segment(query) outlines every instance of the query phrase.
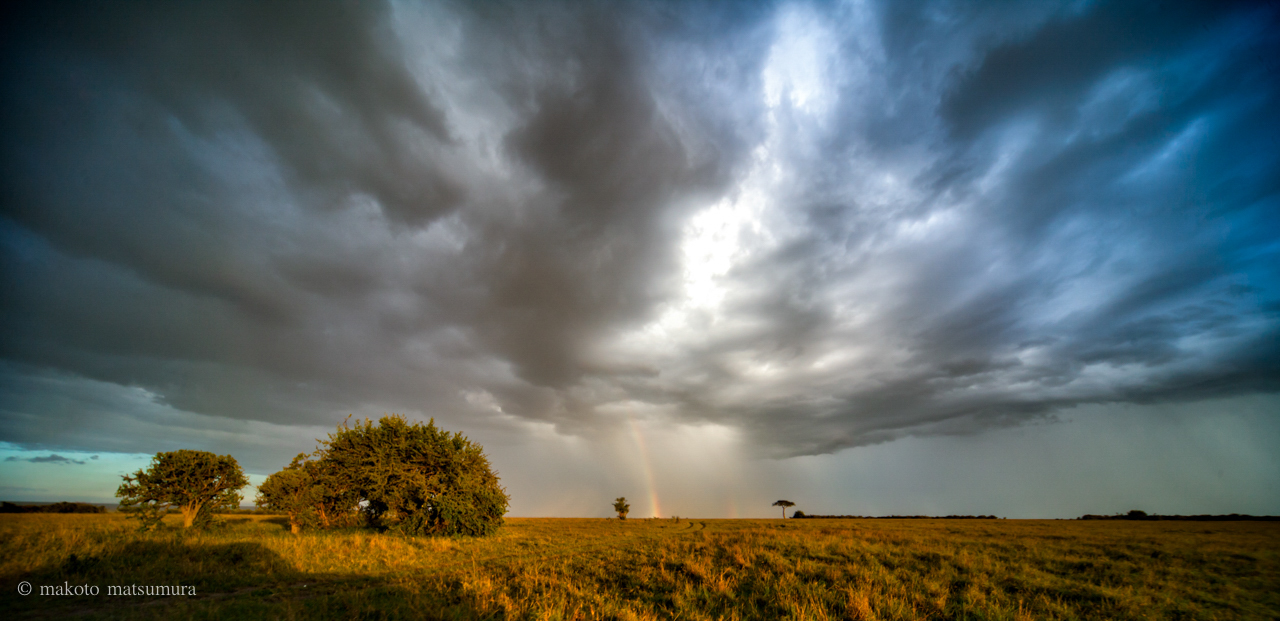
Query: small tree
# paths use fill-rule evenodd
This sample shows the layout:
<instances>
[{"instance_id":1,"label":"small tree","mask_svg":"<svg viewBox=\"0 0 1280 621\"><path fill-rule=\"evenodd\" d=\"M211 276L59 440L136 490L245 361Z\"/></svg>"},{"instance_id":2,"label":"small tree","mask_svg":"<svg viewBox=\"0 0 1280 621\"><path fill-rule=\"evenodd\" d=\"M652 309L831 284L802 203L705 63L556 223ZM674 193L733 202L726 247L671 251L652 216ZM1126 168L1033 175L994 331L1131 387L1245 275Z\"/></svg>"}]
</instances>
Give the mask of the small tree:
<instances>
[{"instance_id":1,"label":"small tree","mask_svg":"<svg viewBox=\"0 0 1280 621\"><path fill-rule=\"evenodd\" d=\"M782 507L783 519L786 519L786 509L795 505L796 504L792 502L787 500L778 500L771 506L778 506Z\"/></svg>"},{"instance_id":2,"label":"small tree","mask_svg":"<svg viewBox=\"0 0 1280 621\"><path fill-rule=\"evenodd\" d=\"M289 517L291 531L296 534L304 527L328 528L349 523L354 519L358 498L348 478L340 476L330 462L310 460L306 454L299 454L288 466L267 478L259 488L257 506L283 512Z\"/></svg>"},{"instance_id":3,"label":"small tree","mask_svg":"<svg viewBox=\"0 0 1280 621\"><path fill-rule=\"evenodd\" d=\"M237 508L241 499L238 490L249 483L235 459L229 455L219 456L209 452L188 450L156 453L149 468L123 477L123 482L115 495L121 498L120 507L140 519L144 530L157 526L165 513L175 506L182 512L184 528L205 526L211 521L214 510Z\"/></svg>"},{"instance_id":4,"label":"small tree","mask_svg":"<svg viewBox=\"0 0 1280 621\"><path fill-rule=\"evenodd\" d=\"M305 454L300 454L285 468L269 476L258 488L258 495L255 502L258 507L285 513L289 521L291 530L295 534L299 533L304 525L311 522L311 504L309 496L313 493L314 482L302 464L305 460Z\"/></svg>"},{"instance_id":5,"label":"small tree","mask_svg":"<svg viewBox=\"0 0 1280 621\"><path fill-rule=\"evenodd\" d=\"M322 458L303 462L303 466L314 483L309 498L311 502L311 513L317 526L324 529L356 525L359 520L359 503L361 499L354 481L336 466L332 460Z\"/></svg>"},{"instance_id":6,"label":"small tree","mask_svg":"<svg viewBox=\"0 0 1280 621\"><path fill-rule=\"evenodd\" d=\"M625 520L629 512L629 504L627 504L625 497L618 497L613 504L614 509L617 513L620 520Z\"/></svg>"},{"instance_id":7,"label":"small tree","mask_svg":"<svg viewBox=\"0 0 1280 621\"><path fill-rule=\"evenodd\" d=\"M481 448L459 433L450 433L436 427L433 420L426 425L409 423L401 416L382 417L376 426L370 419L351 427L344 423L329 439L319 453L321 467L330 469L334 481L346 481L357 501L364 501L363 510L372 524L408 534L491 535L502 523L509 501Z\"/></svg>"}]
</instances>

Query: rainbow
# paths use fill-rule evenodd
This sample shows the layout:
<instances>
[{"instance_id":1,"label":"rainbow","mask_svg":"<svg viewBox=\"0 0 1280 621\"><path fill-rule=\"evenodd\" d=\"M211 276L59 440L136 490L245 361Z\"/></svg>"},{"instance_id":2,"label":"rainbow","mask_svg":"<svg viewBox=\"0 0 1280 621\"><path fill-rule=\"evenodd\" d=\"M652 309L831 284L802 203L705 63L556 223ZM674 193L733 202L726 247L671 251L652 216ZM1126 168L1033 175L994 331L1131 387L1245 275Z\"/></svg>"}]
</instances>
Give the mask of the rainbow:
<instances>
[{"instance_id":1,"label":"rainbow","mask_svg":"<svg viewBox=\"0 0 1280 621\"><path fill-rule=\"evenodd\" d=\"M629 418L632 435L638 449L646 481L651 511L651 517L661 517L661 509L656 487L654 474L644 436L633 418Z\"/></svg>"}]
</instances>

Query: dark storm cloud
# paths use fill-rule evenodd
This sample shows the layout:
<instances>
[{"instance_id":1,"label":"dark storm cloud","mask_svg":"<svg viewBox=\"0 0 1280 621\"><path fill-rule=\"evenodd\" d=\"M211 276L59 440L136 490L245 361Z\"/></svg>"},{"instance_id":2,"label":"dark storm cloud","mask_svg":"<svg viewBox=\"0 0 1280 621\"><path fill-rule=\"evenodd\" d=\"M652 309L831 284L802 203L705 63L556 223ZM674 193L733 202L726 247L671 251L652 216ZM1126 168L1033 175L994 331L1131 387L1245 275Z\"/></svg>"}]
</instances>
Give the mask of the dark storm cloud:
<instances>
[{"instance_id":1,"label":"dark storm cloud","mask_svg":"<svg viewBox=\"0 0 1280 621\"><path fill-rule=\"evenodd\" d=\"M73 66L24 66L18 71L71 70L71 78L62 82L63 96L101 97L108 81L148 100L139 105L157 105L157 110L138 110L132 119L143 131L161 131L145 125L168 113L198 134L216 134L233 114L269 145L275 156L287 164L291 178L300 190L333 193L366 192L377 198L391 220L420 223L450 209L460 198L460 190L414 141L449 141L444 118L398 57L388 18L389 7L375 4L276 2L266 3L240 2L186 6L160 2L142 2L123 6L88 2L57 11L42 10L9 26L20 43L14 54L45 53L52 65L60 55L74 55L92 64Z\"/></svg>"},{"instance_id":2,"label":"dark storm cloud","mask_svg":"<svg viewBox=\"0 0 1280 621\"><path fill-rule=\"evenodd\" d=\"M938 76L904 71L894 60L928 68L916 49L886 61L885 78L939 85L937 113L911 101L912 87L888 85L895 105L850 112L833 161L863 149L890 171L904 148L926 143L934 161L917 178L928 193L874 210L861 205L855 186L841 205L836 171L817 164L807 216L816 232L762 264L759 279L782 285L771 294L799 299L865 277L848 269L875 269L848 259L904 223L963 214L966 225L912 257L867 251L867 261L890 261L906 274L894 289L878 291L891 302L878 331L856 334L858 346L879 339L896 359L894 369L832 379L822 405L796 406L790 397L755 412L761 436L775 438L783 452L822 452L895 437L905 429L949 433L1011 423L1080 403L1118 401L1153 402L1276 389L1280 384L1274 262L1277 154L1260 143L1280 136L1272 110L1275 102L1276 11L1255 6L1208 5L1167 10L1120 3L1052 14L1007 41L975 53ZM919 30L888 33L887 38L925 42L949 39L931 35L966 23L980 40L994 21L961 14L947 21L903 20ZM830 326L791 344L800 351L841 337ZM796 320L776 314L773 335L795 333ZM896 125L901 132L887 140L884 128ZM777 278L779 270L802 278Z\"/></svg>"},{"instance_id":3,"label":"dark storm cloud","mask_svg":"<svg viewBox=\"0 0 1280 621\"><path fill-rule=\"evenodd\" d=\"M471 276L487 286L482 331L490 346L507 354L521 378L535 385L568 388L584 373L582 348L606 327L643 318L663 290L661 279L673 268L669 239L673 233L670 211L689 208L690 195L722 186L726 163L721 154L694 152L671 120L660 111L636 43L623 15L601 13L597 6L536 43L552 49L558 63L572 59L576 69L568 84L550 83L532 93L532 115L504 139L506 150L545 183L533 200L547 203L550 210L530 214L539 221L513 223L506 218L482 223L472 262L480 272Z\"/></svg>"},{"instance_id":4,"label":"dark storm cloud","mask_svg":"<svg viewBox=\"0 0 1280 621\"><path fill-rule=\"evenodd\" d=\"M462 33L444 70L480 83L473 92L450 91L457 82L405 59L418 41L398 41L391 7L374 4L298 7L234 3L212 7L82 5L66 14L28 14L6 56L6 242L6 357L147 390L162 404L214 416L281 421L330 420L342 410L465 408L459 390L484 389L507 396L506 412L537 418L564 417L577 406L560 394L594 364L581 351L603 328L640 318L669 285L671 232L694 198L726 184L743 127L699 127L700 86L660 89L643 23L669 24L671 16L636 5L631 13L544 5L542 11L498 4L468 9L402 7L407 33L434 45L454 28ZM706 85L736 92L749 51L720 65ZM697 20L672 28L672 40L697 53ZM736 21L708 13L721 34Z\"/></svg>"},{"instance_id":5,"label":"dark storm cloud","mask_svg":"<svg viewBox=\"0 0 1280 621\"><path fill-rule=\"evenodd\" d=\"M289 426L326 428L348 413L412 412L498 433L535 420L581 435L614 424L622 414L743 428L754 446L779 454L821 453L916 434L962 433L1018 423L1082 403L1182 400L1280 389L1278 218L1277 11L1266 6L1210 4L1155 8L1129 3L992 10L986 5L547 3L424 4L333 3L95 4L31 8L7 20L3 70L3 179L0 439L32 447L149 452L175 444L293 442Z\"/></svg>"},{"instance_id":6,"label":"dark storm cloud","mask_svg":"<svg viewBox=\"0 0 1280 621\"><path fill-rule=\"evenodd\" d=\"M977 67L960 71L953 89L946 93L940 112L954 134L970 138L989 125L1002 123L1024 109L1050 117L1073 117L1087 91L1108 73L1129 66L1158 66L1190 45L1209 43L1215 36L1213 29L1221 26L1223 17L1250 18L1249 12L1264 20L1272 19L1271 12L1246 2L1182 3L1116 2L1087 7L1079 15L1065 11L1050 18L1025 39L999 44L986 53Z\"/></svg>"}]
</instances>

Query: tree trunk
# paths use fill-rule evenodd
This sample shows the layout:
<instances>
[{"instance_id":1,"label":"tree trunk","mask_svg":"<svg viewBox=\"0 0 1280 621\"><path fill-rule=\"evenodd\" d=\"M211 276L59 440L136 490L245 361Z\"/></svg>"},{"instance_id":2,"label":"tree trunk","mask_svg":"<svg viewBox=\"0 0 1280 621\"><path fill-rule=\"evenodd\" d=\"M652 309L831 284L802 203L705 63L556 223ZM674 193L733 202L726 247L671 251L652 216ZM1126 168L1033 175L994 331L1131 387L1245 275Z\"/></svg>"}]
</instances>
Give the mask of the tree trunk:
<instances>
[{"instance_id":1,"label":"tree trunk","mask_svg":"<svg viewBox=\"0 0 1280 621\"><path fill-rule=\"evenodd\" d=\"M193 503L193 504L184 505L181 510L183 517L183 528L190 528L198 515L202 505Z\"/></svg>"},{"instance_id":2,"label":"tree trunk","mask_svg":"<svg viewBox=\"0 0 1280 621\"><path fill-rule=\"evenodd\" d=\"M295 535L300 534L301 530L300 524L291 521L290 525L291 529L291 533Z\"/></svg>"}]
</instances>

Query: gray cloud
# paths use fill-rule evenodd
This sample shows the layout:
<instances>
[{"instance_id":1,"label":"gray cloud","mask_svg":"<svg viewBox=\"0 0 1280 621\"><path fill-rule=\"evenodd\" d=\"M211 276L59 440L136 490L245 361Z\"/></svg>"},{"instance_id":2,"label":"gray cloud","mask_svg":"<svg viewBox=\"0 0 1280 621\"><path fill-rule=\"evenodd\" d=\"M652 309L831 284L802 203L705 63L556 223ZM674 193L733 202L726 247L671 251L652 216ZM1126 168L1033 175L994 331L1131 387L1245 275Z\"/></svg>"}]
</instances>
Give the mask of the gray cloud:
<instances>
[{"instance_id":1,"label":"gray cloud","mask_svg":"<svg viewBox=\"0 0 1280 621\"><path fill-rule=\"evenodd\" d=\"M33 446L138 452L235 442L262 453L245 461L269 468L268 447L252 435L292 444L352 413L408 412L499 435L547 422L560 433L597 437L630 417L740 429L755 450L777 455L817 454L919 434L959 434L1018 424L1081 404L1184 401L1280 389L1277 189L1276 10L1248 4L1151 9L1125 3L992 11L981 5L680 4L466 4L77 5L58 12L34 7L10 20L4 49L0 325L2 440Z\"/></svg>"},{"instance_id":2,"label":"gray cloud","mask_svg":"<svg viewBox=\"0 0 1280 621\"><path fill-rule=\"evenodd\" d=\"M86 461L75 460L56 454L52 454L47 456L40 456L22 459L15 456L8 457L4 460L8 462L19 461L26 461L32 463L79 464L84 465Z\"/></svg>"}]
</instances>

